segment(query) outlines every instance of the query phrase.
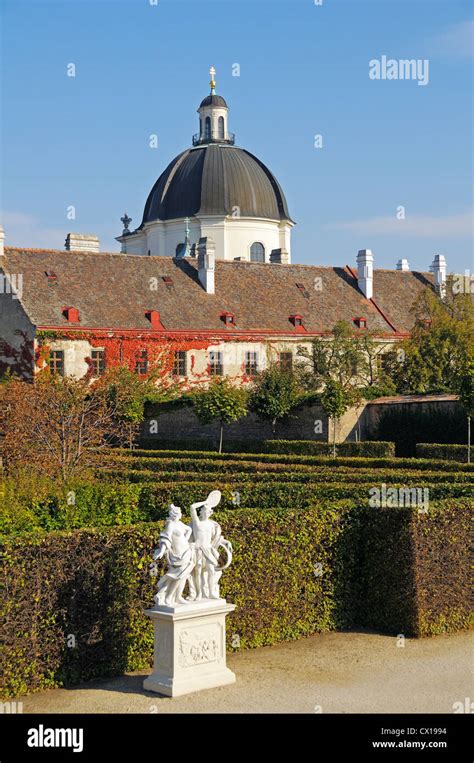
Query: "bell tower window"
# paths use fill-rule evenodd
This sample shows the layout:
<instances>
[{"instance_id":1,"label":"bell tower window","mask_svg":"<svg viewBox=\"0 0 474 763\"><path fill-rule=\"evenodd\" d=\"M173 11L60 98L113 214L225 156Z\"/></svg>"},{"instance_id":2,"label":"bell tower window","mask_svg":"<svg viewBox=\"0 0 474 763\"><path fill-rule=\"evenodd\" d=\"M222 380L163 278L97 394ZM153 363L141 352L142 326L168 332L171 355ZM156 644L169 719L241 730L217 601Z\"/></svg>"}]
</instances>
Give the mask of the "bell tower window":
<instances>
[{"instance_id":1,"label":"bell tower window","mask_svg":"<svg viewBox=\"0 0 474 763\"><path fill-rule=\"evenodd\" d=\"M250 248L250 260L253 262L265 262L265 249L263 245L259 242L254 242Z\"/></svg>"},{"instance_id":2,"label":"bell tower window","mask_svg":"<svg viewBox=\"0 0 474 763\"><path fill-rule=\"evenodd\" d=\"M225 137L224 124L224 118L225 117L221 116L218 119L218 138L220 139L224 139Z\"/></svg>"},{"instance_id":3,"label":"bell tower window","mask_svg":"<svg viewBox=\"0 0 474 763\"><path fill-rule=\"evenodd\" d=\"M205 139L208 140L211 138L211 121L210 117L206 117L205 122Z\"/></svg>"}]
</instances>

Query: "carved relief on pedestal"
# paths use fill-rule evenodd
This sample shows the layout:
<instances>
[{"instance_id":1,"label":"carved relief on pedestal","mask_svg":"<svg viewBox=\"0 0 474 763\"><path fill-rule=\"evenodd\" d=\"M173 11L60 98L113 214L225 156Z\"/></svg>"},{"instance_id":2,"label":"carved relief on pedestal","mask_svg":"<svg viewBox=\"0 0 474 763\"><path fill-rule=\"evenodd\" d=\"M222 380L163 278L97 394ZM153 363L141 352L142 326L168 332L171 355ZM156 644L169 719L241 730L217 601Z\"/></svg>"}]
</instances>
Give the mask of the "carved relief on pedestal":
<instances>
[{"instance_id":1,"label":"carved relief on pedestal","mask_svg":"<svg viewBox=\"0 0 474 763\"><path fill-rule=\"evenodd\" d=\"M220 658L222 638L221 629L215 624L206 628L201 628L195 629L189 628L182 631L179 636L179 664L183 667L190 667L205 663L215 662Z\"/></svg>"}]
</instances>

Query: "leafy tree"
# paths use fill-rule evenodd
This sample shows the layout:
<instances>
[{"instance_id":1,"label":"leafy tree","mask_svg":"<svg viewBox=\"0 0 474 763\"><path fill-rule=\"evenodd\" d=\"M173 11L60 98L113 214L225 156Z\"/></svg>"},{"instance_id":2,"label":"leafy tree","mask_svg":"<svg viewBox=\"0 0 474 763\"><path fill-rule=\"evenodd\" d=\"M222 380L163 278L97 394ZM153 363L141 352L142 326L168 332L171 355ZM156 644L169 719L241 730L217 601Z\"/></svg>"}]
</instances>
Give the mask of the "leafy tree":
<instances>
[{"instance_id":1,"label":"leafy tree","mask_svg":"<svg viewBox=\"0 0 474 763\"><path fill-rule=\"evenodd\" d=\"M247 412L248 394L246 390L235 386L226 378L215 377L210 383L208 388L196 391L192 396L193 407L197 417L203 423L209 423L215 420L220 422L219 454L222 452L223 434L223 424L229 424L245 416Z\"/></svg>"},{"instance_id":2,"label":"leafy tree","mask_svg":"<svg viewBox=\"0 0 474 763\"><path fill-rule=\"evenodd\" d=\"M355 401L355 396L354 391L344 386L339 382L329 378L326 383L324 392L321 396L321 404L326 414L333 422L333 455L335 458L336 452L336 427L340 419L347 410Z\"/></svg>"},{"instance_id":3,"label":"leafy tree","mask_svg":"<svg viewBox=\"0 0 474 763\"><path fill-rule=\"evenodd\" d=\"M379 396L394 394L396 390L392 380L385 372L381 362L388 344L377 339L375 332L354 330L346 321L340 321L334 325L331 338L317 338L313 340L310 347L300 347L297 354L303 361L297 365L297 374L303 387L308 390L324 391L329 380L337 381L346 390L353 389L357 386L361 391L361 395L367 399L372 399Z\"/></svg>"},{"instance_id":4,"label":"leafy tree","mask_svg":"<svg viewBox=\"0 0 474 763\"><path fill-rule=\"evenodd\" d=\"M364 362L363 352L355 332L347 322L341 320L333 326L332 338L317 338L312 341L310 347L299 347L297 355L304 360L298 367L298 374L301 382L306 389L314 389L319 390L325 386L329 379L336 381L343 387L353 383L354 378Z\"/></svg>"},{"instance_id":5,"label":"leafy tree","mask_svg":"<svg viewBox=\"0 0 474 763\"><path fill-rule=\"evenodd\" d=\"M132 447L139 429L145 418L145 402L159 403L172 399L177 396L177 388L173 387L165 380L153 375L147 377L138 375L126 367L116 367L110 369L96 381L93 388L98 394L102 394L115 413L116 422L122 428L130 449Z\"/></svg>"},{"instance_id":6,"label":"leafy tree","mask_svg":"<svg viewBox=\"0 0 474 763\"><path fill-rule=\"evenodd\" d=\"M267 369L256 375L250 399L250 406L260 419L270 421L274 435L277 422L287 416L295 406L299 403L301 398L297 381L292 373L283 369L277 364L271 364Z\"/></svg>"},{"instance_id":7,"label":"leafy tree","mask_svg":"<svg viewBox=\"0 0 474 763\"><path fill-rule=\"evenodd\" d=\"M470 295L448 293L446 300L442 301L432 292L426 289L422 292L413 309L415 322L410 338L400 344L387 357L387 367L398 392L403 394L444 393L457 394L473 354L474 314Z\"/></svg>"},{"instance_id":8,"label":"leafy tree","mask_svg":"<svg viewBox=\"0 0 474 763\"><path fill-rule=\"evenodd\" d=\"M142 378L125 367L118 367L111 369L96 382L96 389L114 409L116 420L126 434L129 448L131 449L139 427L144 419L144 408L149 387L148 380Z\"/></svg>"},{"instance_id":9,"label":"leafy tree","mask_svg":"<svg viewBox=\"0 0 474 763\"><path fill-rule=\"evenodd\" d=\"M0 428L3 434L2 451L8 472L13 473L26 468L38 474L43 474L66 483L72 478L87 471L97 464L97 456L113 442L121 442L121 432L117 422L115 405L91 389L88 380L46 375L40 378L33 384L15 379L10 380L0 386Z\"/></svg>"}]
</instances>

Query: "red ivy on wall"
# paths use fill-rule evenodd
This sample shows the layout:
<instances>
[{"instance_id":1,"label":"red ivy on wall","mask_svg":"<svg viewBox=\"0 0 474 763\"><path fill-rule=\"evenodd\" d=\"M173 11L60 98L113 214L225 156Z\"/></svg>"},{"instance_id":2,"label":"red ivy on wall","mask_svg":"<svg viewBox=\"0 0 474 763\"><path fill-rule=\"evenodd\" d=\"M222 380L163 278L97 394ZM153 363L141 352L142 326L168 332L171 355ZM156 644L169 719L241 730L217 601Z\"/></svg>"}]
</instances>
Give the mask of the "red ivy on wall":
<instances>
[{"instance_id":1,"label":"red ivy on wall","mask_svg":"<svg viewBox=\"0 0 474 763\"><path fill-rule=\"evenodd\" d=\"M76 341L85 340L93 347L105 351L105 368L126 367L134 371L142 353L146 350L148 370L146 375L164 379L172 376L176 351L183 351L189 353L189 366L194 379L181 382L184 390L209 379L209 366L200 374L196 374L194 350L205 350L222 342L243 342L269 340L264 336L248 335L224 337L220 334L216 336L204 336L172 337L161 334L135 332L135 333L95 331L75 331L49 330L43 332L39 331L35 343L27 339L25 332L18 332L23 338L21 347L17 349L5 342L0 343L0 354L10 362L0 361L0 373L10 369L15 374L23 378L31 379L33 374L49 373L48 361L52 342L60 339ZM93 365L91 357L85 357L88 368L86 376L93 377ZM240 381L252 381L245 373L244 363L242 365Z\"/></svg>"}]
</instances>

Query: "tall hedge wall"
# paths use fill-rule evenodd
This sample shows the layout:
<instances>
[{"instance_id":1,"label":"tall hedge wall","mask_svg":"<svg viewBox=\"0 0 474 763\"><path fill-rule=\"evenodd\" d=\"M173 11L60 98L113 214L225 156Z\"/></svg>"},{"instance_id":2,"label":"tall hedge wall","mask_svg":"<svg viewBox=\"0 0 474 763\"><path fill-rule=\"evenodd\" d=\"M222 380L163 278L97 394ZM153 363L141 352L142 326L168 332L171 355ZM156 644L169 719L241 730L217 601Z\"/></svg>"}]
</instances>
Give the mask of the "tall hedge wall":
<instances>
[{"instance_id":1,"label":"tall hedge wall","mask_svg":"<svg viewBox=\"0 0 474 763\"><path fill-rule=\"evenodd\" d=\"M294 639L313 632L364 625L389 633L419 636L467 627L469 616L467 538L471 504L467 499L432 504L428 514L419 514L416 509L366 509L345 501L297 510L289 509L220 511L219 519L234 548L234 563L222 579L222 594L238 606L228 625L229 646L237 634L242 648ZM13 696L40 689L147 667L152 659L152 630L142 610L151 605L156 582L149 574L150 554L157 541L161 523L112 528L49 533L41 537L21 536L3 543L1 610L4 648L2 654L3 696Z\"/></svg>"}]
</instances>

